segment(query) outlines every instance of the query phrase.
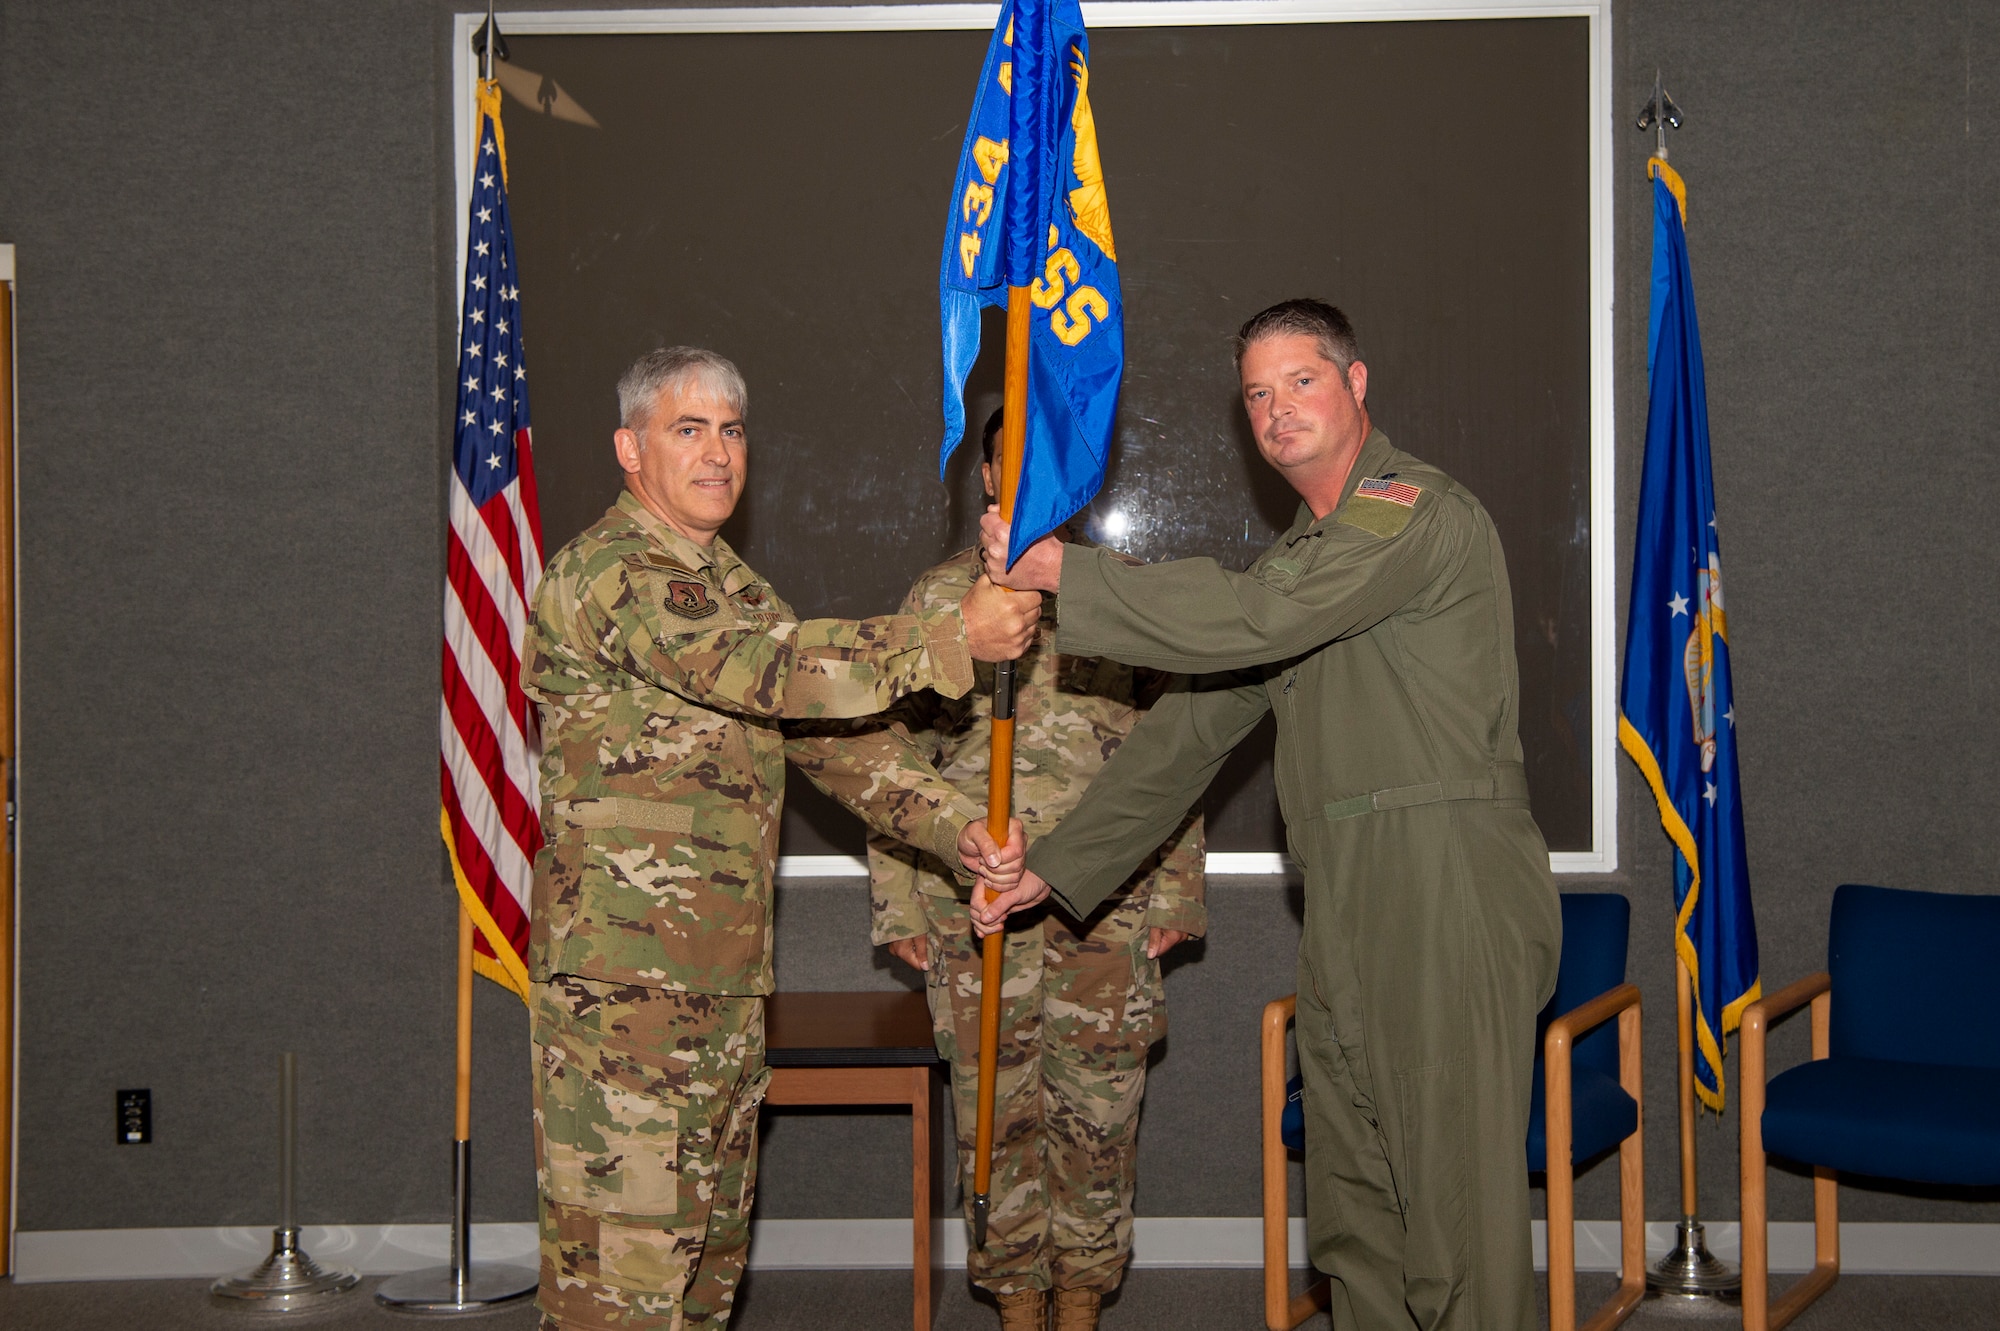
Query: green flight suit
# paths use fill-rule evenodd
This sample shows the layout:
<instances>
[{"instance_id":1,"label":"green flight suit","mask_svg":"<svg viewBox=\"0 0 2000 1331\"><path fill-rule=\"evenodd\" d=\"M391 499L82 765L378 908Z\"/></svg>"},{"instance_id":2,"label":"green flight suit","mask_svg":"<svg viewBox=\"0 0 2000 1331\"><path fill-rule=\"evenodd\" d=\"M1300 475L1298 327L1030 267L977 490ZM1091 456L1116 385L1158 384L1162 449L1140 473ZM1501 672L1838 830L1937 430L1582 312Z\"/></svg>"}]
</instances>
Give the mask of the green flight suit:
<instances>
[{"instance_id":1,"label":"green flight suit","mask_svg":"<svg viewBox=\"0 0 2000 1331\"><path fill-rule=\"evenodd\" d=\"M1199 558L1133 568L1102 552L1070 547L1063 560L1058 650L1203 677L1155 705L1059 829L1032 847L1027 861L1073 914L1085 915L1179 824L1234 747L1268 711L1277 714L1276 782L1292 855L1306 875L1297 1036L1306 1089L1308 1233L1313 1264L1333 1277L1333 1324L1342 1331L1413 1327L1487 1331L1532 1327L1535 1313L1525 1155L1536 1015L1554 989L1561 921L1544 842L1529 812L1520 743L1511 597L1497 530L1477 500L1443 473L1399 451L1377 430L1368 437L1333 512L1315 521L1309 510L1243 574Z\"/></svg>"}]
</instances>

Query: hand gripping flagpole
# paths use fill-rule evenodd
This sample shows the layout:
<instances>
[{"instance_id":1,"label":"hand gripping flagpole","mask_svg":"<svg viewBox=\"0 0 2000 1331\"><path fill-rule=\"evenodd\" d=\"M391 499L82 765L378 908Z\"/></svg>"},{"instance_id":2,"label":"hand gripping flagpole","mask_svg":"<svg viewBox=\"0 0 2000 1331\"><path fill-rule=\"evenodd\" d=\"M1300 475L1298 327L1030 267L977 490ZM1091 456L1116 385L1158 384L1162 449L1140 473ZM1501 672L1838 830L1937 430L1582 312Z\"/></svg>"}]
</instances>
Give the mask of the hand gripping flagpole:
<instances>
[{"instance_id":1,"label":"hand gripping flagpole","mask_svg":"<svg viewBox=\"0 0 2000 1331\"><path fill-rule=\"evenodd\" d=\"M1004 928L983 938L972 1229L974 1251L985 1246L990 1208L990 1182L994 1125L999 1013ZM1010 286L1008 296L998 508L1002 519L1011 522L1023 461L1027 414L1031 304L1026 286ZM988 829L995 841L1005 845L1010 826L1014 728L1014 660L997 664L990 738Z\"/></svg>"},{"instance_id":2,"label":"hand gripping flagpole","mask_svg":"<svg viewBox=\"0 0 2000 1331\"><path fill-rule=\"evenodd\" d=\"M462 898L458 910L452 1214L448 1265L420 1269L385 1280L375 1293L381 1305L403 1313L449 1315L482 1311L532 1294L539 1284L539 1271L525 1266L488 1264L475 1269L470 1261L471 1183L470 1101L475 923ZM491 84L495 56L506 58L506 44L495 22L490 0L486 22L473 36L473 48L482 56L482 83Z\"/></svg>"}]
</instances>

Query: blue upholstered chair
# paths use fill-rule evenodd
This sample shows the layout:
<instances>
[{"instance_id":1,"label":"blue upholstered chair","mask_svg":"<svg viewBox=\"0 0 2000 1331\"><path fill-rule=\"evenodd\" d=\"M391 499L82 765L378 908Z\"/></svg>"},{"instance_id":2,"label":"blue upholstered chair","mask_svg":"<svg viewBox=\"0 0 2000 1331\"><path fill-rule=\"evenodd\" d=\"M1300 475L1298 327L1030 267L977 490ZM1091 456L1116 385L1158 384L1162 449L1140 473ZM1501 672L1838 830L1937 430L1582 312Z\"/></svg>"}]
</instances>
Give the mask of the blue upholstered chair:
<instances>
[{"instance_id":1,"label":"blue upholstered chair","mask_svg":"<svg viewBox=\"0 0 2000 1331\"><path fill-rule=\"evenodd\" d=\"M1613 894L1564 894L1561 899L1564 938L1556 990L1540 1017L1526 1167L1547 1175L1551 1331L1576 1331L1573 1168L1615 1147L1620 1151L1621 1281L1611 1297L1592 1314L1582 1331L1608 1331L1628 1318L1645 1293L1640 1007L1638 989L1624 981L1630 914L1627 898ZM1323 1280L1297 1296L1289 1294L1286 1181L1287 1153L1303 1149L1303 1117L1296 1078L1286 1084L1286 1028L1295 1017L1296 999L1290 995L1265 1007L1262 1046L1265 1314L1271 1331L1288 1331L1327 1303Z\"/></svg>"},{"instance_id":2,"label":"blue upholstered chair","mask_svg":"<svg viewBox=\"0 0 2000 1331\"><path fill-rule=\"evenodd\" d=\"M2000 896L1926 893L1850 884L1836 889L1831 912L1827 968L1745 1008L1740 1030L1741 1178L1744 1327L1749 1331L1783 1328L1838 1276L1837 1172L1924 1183L1975 1186L2000 1185L2000 956ZM1769 1300L1766 1154L1808 1165L1814 1169L1815 1267L1777 1301ZM1766 1080L1766 1038L1770 1023L1810 1002L1812 1059Z\"/></svg>"},{"instance_id":3,"label":"blue upholstered chair","mask_svg":"<svg viewBox=\"0 0 2000 1331\"><path fill-rule=\"evenodd\" d=\"M1527 1143L1527 1168L1546 1175L1549 1307L1552 1331L1576 1328L1573 1168L1616 1147L1620 1154L1621 1271L1619 1285L1584 1325L1583 1331L1608 1331L1628 1318L1645 1294L1640 991L1625 981L1630 915L1629 900L1618 894L1562 894L1563 943L1556 990L1538 1019L1538 1055Z\"/></svg>"}]
</instances>

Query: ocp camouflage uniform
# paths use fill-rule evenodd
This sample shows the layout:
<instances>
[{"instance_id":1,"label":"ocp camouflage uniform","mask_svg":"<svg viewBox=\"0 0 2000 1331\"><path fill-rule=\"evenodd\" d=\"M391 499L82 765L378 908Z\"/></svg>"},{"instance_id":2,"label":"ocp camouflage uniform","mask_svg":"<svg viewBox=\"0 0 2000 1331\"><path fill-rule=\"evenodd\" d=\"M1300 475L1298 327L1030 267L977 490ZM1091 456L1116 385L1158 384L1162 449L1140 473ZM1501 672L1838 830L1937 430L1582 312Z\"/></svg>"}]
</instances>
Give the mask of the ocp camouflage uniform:
<instances>
[{"instance_id":1,"label":"ocp camouflage uniform","mask_svg":"<svg viewBox=\"0 0 2000 1331\"><path fill-rule=\"evenodd\" d=\"M539 588L524 652L523 685L541 707L543 849L535 865L530 955L544 1327L680 1328L726 1324L746 1251L755 1169L755 1118L766 1086L761 995L771 992L770 871L775 863L787 759L880 831L920 844L954 864L956 836L979 807L946 786L898 732L816 733L787 719L859 717L926 687L961 695L974 680L958 608L865 620L801 620L721 539L707 549L681 537L629 494L554 558Z\"/></svg>"},{"instance_id":2,"label":"ocp camouflage uniform","mask_svg":"<svg viewBox=\"0 0 2000 1331\"><path fill-rule=\"evenodd\" d=\"M1116 1289L1130 1253L1138 1120L1149 1048L1167 1029L1159 960L1146 957L1149 926L1205 933L1202 828L1194 813L1080 932L1059 912L1016 916L1004 943L988 1241L968 1258L974 1282L999 1294L1031 1288ZM1121 742L1166 677L1100 659L1057 655L1054 646L1056 601L1047 598L1037 642L1017 665L1014 807L1031 839L1053 829ZM950 1061L963 1186L969 1211L974 1166L981 948L972 931L967 894L936 859L879 837L870 846L874 940L879 944L926 934L932 963L925 980L940 1054ZM989 776L992 667L979 664L980 686L954 701L918 694L890 711L953 786L983 798ZM902 606L907 613L928 614L961 598L979 572L976 551L966 551L921 575Z\"/></svg>"}]
</instances>

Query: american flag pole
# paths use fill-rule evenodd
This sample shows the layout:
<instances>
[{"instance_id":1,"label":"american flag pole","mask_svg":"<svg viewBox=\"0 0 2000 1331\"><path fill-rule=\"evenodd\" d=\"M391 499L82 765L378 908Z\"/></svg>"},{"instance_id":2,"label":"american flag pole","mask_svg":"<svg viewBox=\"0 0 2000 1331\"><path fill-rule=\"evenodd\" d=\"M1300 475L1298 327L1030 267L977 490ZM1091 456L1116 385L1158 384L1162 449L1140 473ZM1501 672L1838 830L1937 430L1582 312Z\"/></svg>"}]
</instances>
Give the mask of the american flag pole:
<instances>
[{"instance_id":1,"label":"american flag pole","mask_svg":"<svg viewBox=\"0 0 2000 1331\"><path fill-rule=\"evenodd\" d=\"M446 1313L478 1310L534 1290L539 1273L521 1266L473 1267L469 1255L471 992L475 969L527 998L527 914L534 858L541 845L537 772L539 746L534 710L520 686L520 654L542 561L516 275L507 207L499 86L492 78L493 56L503 49L491 7L475 42L483 54L464 267L443 616L440 826L459 897L451 1264L398 1276L378 1288L377 1301L406 1312Z\"/></svg>"},{"instance_id":2,"label":"american flag pole","mask_svg":"<svg viewBox=\"0 0 2000 1331\"><path fill-rule=\"evenodd\" d=\"M521 645L542 562L517 281L507 209L504 142L497 84L482 80L469 216L456 404L444 616L443 705L441 719L442 821L462 901L477 924L477 969L526 998L527 911L534 855L540 848L536 716L519 683Z\"/></svg>"}]
</instances>

